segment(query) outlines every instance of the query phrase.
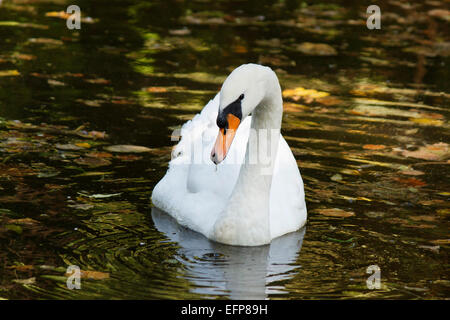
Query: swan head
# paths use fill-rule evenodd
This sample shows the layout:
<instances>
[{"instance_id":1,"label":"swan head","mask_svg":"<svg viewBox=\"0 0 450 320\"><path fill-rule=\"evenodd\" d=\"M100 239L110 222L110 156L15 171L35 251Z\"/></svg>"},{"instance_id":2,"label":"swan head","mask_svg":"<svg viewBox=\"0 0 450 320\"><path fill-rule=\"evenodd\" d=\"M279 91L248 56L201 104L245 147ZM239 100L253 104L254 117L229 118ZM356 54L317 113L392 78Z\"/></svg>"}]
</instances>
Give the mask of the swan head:
<instances>
[{"instance_id":1,"label":"swan head","mask_svg":"<svg viewBox=\"0 0 450 320\"><path fill-rule=\"evenodd\" d=\"M259 105L266 95L267 89L267 80L276 75L271 68L256 64L244 64L233 70L223 83L220 93L219 109L217 119L217 124L219 128L219 132L214 146L211 153L211 160L217 165L225 159L240 123Z\"/></svg>"}]
</instances>

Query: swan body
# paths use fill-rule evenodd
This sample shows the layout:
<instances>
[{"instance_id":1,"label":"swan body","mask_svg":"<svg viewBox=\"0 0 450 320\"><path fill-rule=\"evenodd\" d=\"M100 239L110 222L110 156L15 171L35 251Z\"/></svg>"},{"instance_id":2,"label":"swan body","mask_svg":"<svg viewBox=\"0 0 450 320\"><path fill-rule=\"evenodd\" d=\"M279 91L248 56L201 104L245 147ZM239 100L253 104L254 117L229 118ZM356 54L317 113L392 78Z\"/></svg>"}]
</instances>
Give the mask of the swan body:
<instances>
[{"instance_id":1,"label":"swan body","mask_svg":"<svg viewBox=\"0 0 450 320\"><path fill-rule=\"evenodd\" d=\"M154 205L171 215L179 224L198 232L215 241L231 245L254 246L270 243L272 239L301 228L306 222L307 213L302 179L295 159L288 145L280 133L282 113L281 89L276 75L270 68L254 64L246 64L235 69L225 81L220 92L194 118L183 125L181 129L181 140L174 149L167 173L157 184L152 193L152 201Z\"/></svg>"}]
</instances>

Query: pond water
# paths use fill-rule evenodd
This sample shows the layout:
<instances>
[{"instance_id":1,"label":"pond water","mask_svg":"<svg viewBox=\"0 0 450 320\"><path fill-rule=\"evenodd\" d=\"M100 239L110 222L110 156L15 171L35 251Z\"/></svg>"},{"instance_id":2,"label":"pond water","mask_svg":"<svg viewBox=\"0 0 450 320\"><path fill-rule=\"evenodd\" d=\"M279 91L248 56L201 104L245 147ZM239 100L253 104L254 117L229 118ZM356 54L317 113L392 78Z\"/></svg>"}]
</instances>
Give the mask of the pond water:
<instances>
[{"instance_id":1,"label":"pond water","mask_svg":"<svg viewBox=\"0 0 450 320\"><path fill-rule=\"evenodd\" d=\"M449 298L450 289L449 268L449 99L449 14L443 1L430 0L421 2L377 1L383 13L380 31L366 28L366 4L355 1L201 1L3 0L0 5L0 299L142 299L253 298L260 299L375 298ZM214 96L231 70L247 61L271 66L280 78L284 99L282 133L296 157L304 181L308 212L307 227L275 240L271 245L252 248L222 246L178 225L150 204L152 189L166 171L172 146L171 132L193 117ZM68 30L63 12L71 3L80 6L82 14L81 30ZM65 271L70 264L82 268L82 290L68 290ZM366 284L368 266L377 265L381 271L381 288L370 291Z\"/></svg>"}]
</instances>

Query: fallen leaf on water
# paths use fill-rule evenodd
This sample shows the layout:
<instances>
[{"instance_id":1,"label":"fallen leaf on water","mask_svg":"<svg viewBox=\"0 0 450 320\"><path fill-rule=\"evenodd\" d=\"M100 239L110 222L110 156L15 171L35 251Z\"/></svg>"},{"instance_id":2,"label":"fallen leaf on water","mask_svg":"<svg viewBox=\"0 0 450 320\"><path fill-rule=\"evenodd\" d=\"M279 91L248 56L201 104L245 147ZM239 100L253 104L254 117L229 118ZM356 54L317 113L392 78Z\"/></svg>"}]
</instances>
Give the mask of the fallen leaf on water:
<instances>
[{"instance_id":1,"label":"fallen leaf on water","mask_svg":"<svg viewBox=\"0 0 450 320\"><path fill-rule=\"evenodd\" d=\"M63 150L70 150L72 151L81 150L82 148L76 145L72 144L57 144L54 146L58 149Z\"/></svg>"},{"instance_id":2,"label":"fallen leaf on water","mask_svg":"<svg viewBox=\"0 0 450 320\"><path fill-rule=\"evenodd\" d=\"M343 179L342 175L338 174L336 174L334 175L330 178L332 181L341 181Z\"/></svg>"},{"instance_id":3,"label":"fallen leaf on water","mask_svg":"<svg viewBox=\"0 0 450 320\"><path fill-rule=\"evenodd\" d=\"M379 150L384 149L387 147L384 145L377 145L371 144L370 144L363 145L363 148L369 150Z\"/></svg>"},{"instance_id":4,"label":"fallen leaf on water","mask_svg":"<svg viewBox=\"0 0 450 320\"><path fill-rule=\"evenodd\" d=\"M435 221L435 217L433 216L424 215L421 215L417 216L410 216L410 219L414 221L426 221L430 222Z\"/></svg>"},{"instance_id":5,"label":"fallen leaf on water","mask_svg":"<svg viewBox=\"0 0 450 320\"><path fill-rule=\"evenodd\" d=\"M10 266L6 268L10 269L14 269L18 271L23 272L30 271L34 269L34 266L32 265L17 265L15 266Z\"/></svg>"},{"instance_id":6,"label":"fallen leaf on water","mask_svg":"<svg viewBox=\"0 0 450 320\"><path fill-rule=\"evenodd\" d=\"M36 59L36 56L29 54L15 53L11 56L15 59L24 60L28 61Z\"/></svg>"},{"instance_id":7,"label":"fallen leaf on water","mask_svg":"<svg viewBox=\"0 0 450 320\"><path fill-rule=\"evenodd\" d=\"M329 209L317 209L316 211L321 214L326 216L335 217L347 217L354 216L354 212L349 211L345 211L341 209L335 208L331 208Z\"/></svg>"},{"instance_id":8,"label":"fallen leaf on water","mask_svg":"<svg viewBox=\"0 0 450 320\"><path fill-rule=\"evenodd\" d=\"M167 92L167 89L163 87L148 87L143 89L145 90L145 91L154 93L158 93Z\"/></svg>"},{"instance_id":9,"label":"fallen leaf on water","mask_svg":"<svg viewBox=\"0 0 450 320\"><path fill-rule=\"evenodd\" d=\"M76 143L75 145L82 148L89 148L92 146L88 143L83 142L81 143Z\"/></svg>"},{"instance_id":10,"label":"fallen leaf on water","mask_svg":"<svg viewBox=\"0 0 450 320\"><path fill-rule=\"evenodd\" d=\"M426 183L421 180L414 178L399 178L397 177L393 179L403 184L405 184L409 186L417 187L421 187L426 185Z\"/></svg>"},{"instance_id":11,"label":"fallen leaf on water","mask_svg":"<svg viewBox=\"0 0 450 320\"><path fill-rule=\"evenodd\" d=\"M82 279L101 280L108 279L110 276L110 274L108 273L96 271L94 271L80 270L80 276ZM68 277L72 275L73 273L72 274L66 273L65 276Z\"/></svg>"},{"instance_id":12,"label":"fallen leaf on water","mask_svg":"<svg viewBox=\"0 0 450 320\"><path fill-rule=\"evenodd\" d=\"M0 77L16 76L20 76L20 72L16 70L0 70Z\"/></svg>"},{"instance_id":13,"label":"fallen leaf on water","mask_svg":"<svg viewBox=\"0 0 450 320\"><path fill-rule=\"evenodd\" d=\"M105 79L101 78L97 78L93 79L85 79L86 82L93 84L110 84L110 80Z\"/></svg>"},{"instance_id":14,"label":"fallen leaf on water","mask_svg":"<svg viewBox=\"0 0 450 320\"><path fill-rule=\"evenodd\" d=\"M307 107L307 106L299 104L289 102L285 102L283 105L284 111L287 112L300 112L310 108Z\"/></svg>"},{"instance_id":15,"label":"fallen leaf on water","mask_svg":"<svg viewBox=\"0 0 450 320\"><path fill-rule=\"evenodd\" d=\"M48 29L48 26L39 24L29 23L25 23L14 21L0 21L0 26L12 27L31 28L41 29L44 30Z\"/></svg>"},{"instance_id":16,"label":"fallen leaf on water","mask_svg":"<svg viewBox=\"0 0 450 320\"><path fill-rule=\"evenodd\" d=\"M88 166L92 168L111 165L111 161L101 158L86 157L84 158L79 158L74 160L74 162L80 165L84 165Z\"/></svg>"},{"instance_id":17,"label":"fallen leaf on water","mask_svg":"<svg viewBox=\"0 0 450 320\"><path fill-rule=\"evenodd\" d=\"M428 15L430 16L439 18L445 21L450 21L450 12L449 10L441 9L435 9L428 11Z\"/></svg>"},{"instance_id":18,"label":"fallen leaf on water","mask_svg":"<svg viewBox=\"0 0 450 320\"><path fill-rule=\"evenodd\" d=\"M317 99L329 96L329 93L315 90L313 89L306 89L302 87L296 87L298 88L291 89L287 89L283 91L283 97L286 98L290 98L294 100L294 101L298 101L301 99L305 100L306 103L310 103Z\"/></svg>"},{"instance_id":19,"label":"fallen leaf on water","mask_svg":"<svg viewBox=\"0 0 450 320\"><path fill-rule=\"evenodd\" d=\"M86 154L86 156L90 157L99 158L111 158L114 156L110 153L106 152L91 152Z\"/></svg>"},{"instance_id":20,"label":"fallen leaf on water","mask_svg":"<svg viewBox=\"0 0 450 320\"><path fill-rule=\"evenodd\" d=\"M87 271L81 270L80 273L81 278L88 279L100 280L107 279L110 277L109 273L107 273L96 271Z\"/></svg>"},{"instance_id":21,"label":"fallen leaf on water","mask_svg":"<svg viewBox=\"0 0 450 320\"><path fill-rule=\"evenodd\" d=\"M45 16L48 17L55 17L65 19L67 19L72 15L60 10L59 12L54 11L52 12L46 12Z\"/></svg>"},{"instance_id":22,"label":"fallen leaf on water","mask_svg":"<svg viewBox=\"0 0 450 320\"><path fill-rule=\"evenodd\" d=\"M344 102L340 99L332 96L327 96L325 97L317 98L316 101L317 102L323 105L328 106L332 106L341 104Z\"/></svg>"},{"instance_id":23,"label":"fallen leaf on water","mask_svg":"<svg viewBox=\"0 0 450 320\"><path fill-rule=\"evenodd\" d=\"M35 225L39 223L39 222L33 219L29 218L23 218L19 219L15 219L8 221L11 223L22 225Z\"/></svg>"},{"instance_id":24,"label":"fallen leaf on water","mask_svg":"<svg viewBox=\"0 0 450 320\"><path fill-rule=\"evenodd\" d=\"M100 138L98 139L102 139L106 138L106 133L104 132L95 131L91 131L87 133L87 135L94 138L95 139Z\"/></svg>"},{"instance_id":25,"label":"fallen leaf on water","mask_svg":"<svg viewBox=\"0 0 450 320\"><path fill-rule=\"evenodd\" d=\"M431 205L437 205L444 204L444 200L436 199L432 200L427 200L419 201L419 204L428 206Z\"/></svg>"},{"instance_id":26,"label":"fallen leaf on water","mask_svg":"<svg viewBox=\"0 0 450 320\"><path fill-rule=\"evenodd\" d=\"M103 100L97 100L99 99L94 100L76 99L75 101L83 104L90 107L100 107L103 102L106 102Z\"/></svg>"},{"instance_id":27,"label":"fallen leaf on water","mask_svg":"<svg viewBox=\"0 0 450 320\"><path fill-rule=\"evenodd\" d=\"M420 245L418 247L423 249L438 253L439 253L440 246L438 245L434 246Z\"/></svg>"},{"instance_id":28,"label":"fallen leaf on water","mask_svg":"<svg viewBox=\"0 0 450 320\"><path fill-rule=\"evenodd\" d=\"M307 55L320 56L333 56L337 55L337 51L331 46L327 44L321 43L317 43L303 42L305 43L298 44L295 48L296 50L301 52Z\"/></svg>"},{"instance_id":29,"label":"fallen leaf on water","mask_svg":"<svg viewBox=\"0 0 450 320\"><path fill-rule=\"evenodd\" d=\"M19 225L12 224L9 224L5 225L5 227L6 229L14 232L18 234L22 234L23 230Z\"/></svg>"},{"instance_id":30,"label":"fallen leaf on water","mask_svg":"<svg viewBox=\"0 0 450 320\"><path fill-rule=\"evenodd\" d=\"M450 239L438 239L436 240L432 240L431 242L435 244L441 245L450 244Z\"/></svg>"},{"instance_id":31,"label":"fallen leaf on water","mask_svg":"<svg viewBox=\"0 0 450 320\"><path fill-rule=\"evenodd\" d=\"M99 194L89 195L79 192L77 193L83 196L90 198L99 199L108 198L121 195L123 193L106 194Z\"/></svg>"},{"instance_id":32,"label":"fallen leaf on water","mask_svg":"<svg viewBox=\"0 0 450 320\"><path fill-rule=\"evenodd\" d=\"M52 79L48 79L47 82L49 85L54 86L66 86L66 84L64 82Z\"/></svg>"},{"instance_id":33,"label":"fallen leaf on water","mask_svg":"<svg viewBox=\"0 0 450 320\"><path fill-rule=\"evenodd\" d=\"M440 215L450 215L450 208L443 208L445 209L440 209L436 210L436 213Z\"/></svg>"},{"instance_id":34,"label":"fallen leaf on water","mask_svg":"<svg viewBox=\"0 0 450 320\"><path fill-rule=\"evenodd\" d=\"M40 44L55 45L63 45L63 41L57 39L47 38L30 38L28 41L32 43Z\"/></svg>"},{"instance_id":35,"label":"fallen leaf on water","mask_svg":"<svg viewBox=\"0 0 450 320\"><path fill-rule=\"evenodd\" d=\"M231 50L236 53L247 53L248 51L248 50L245 46L238 44L231 46Z\"/></svg>"},{"instance_id":36,"label":"fallen leaf on water","mask_svg":"<svg viewBox=\"0 0 450 320\"><path fill-rule=\"evenodd\" d=\"M449 151L448 144L443 142L439 142L431 145L422 146L416 151L400 150L403 156L426 160L433 160L435 161L443 159L449 155Z\"/></svg>"},{"instance_id":37,"label":"fallen leaf on water","mask_svg":"<svg viewBox=\"0 0 450 320\"><path fill-rule=\"evenodd\" d=\"M69 14L64 11L52 11L50 12L46 12L45 16L48 17L52 17L66 20L70 18L72 15L73 14ZM90 17L81 17L81 22L86 23L93 23L97 20Z\"/></svg>"},{"instance_id":38,"label":"fallen leaf on water","mask_svg":"<svg viewBox=\"0 0 450 320\"><path fill-rule=\"evenodd\" d=\"M442 120L426 118L410 118L409 120L416 123L421 124L427 125L440 126L444 123Z\"/></svg>"},{"instance_id":39,"label":"fallen leaf on water","mask_svg":"<svg viewBox=\"0 0 450 320\"><path fill-rule=\"evenodd\" d=\"M14 279L13 282L20 284L26 285L30 285L35 283L36 282L36 278L34 277L30 277L32 278L24 279Z\"/></svg>"},{"instance_id":40,"label":"fallen leaf on water","mask_svg":"<svg viewBox=\"0 0 450 320\"><path fill-rule=\"evenodd\" d=\"M413 169L409 170L405 170L398 172L405 175L414 175L412 176L422 175L425 173L423 172L418 170L414 170Z\"/></svg>"},{"instance_id":41,"label":"fallen leaf on water","mask_svg":"<svg viewBox=\"0 0 450 320\"><path fill-rule=\"evenodd\" d=\"M182 36L191 34L191 30L187 28L181 28L183 29L179 29L169 30L169 34L172 35L178 36Z\"/></svg>"},{"instance_id":42,"label":"fallen leaf on water","mask_svg":"<svg viewBox=\"0 0 450 320\"><path fill-rule=\"evenodd\" d=\"M142 158L142 156L130 155L117 155L116 158L121 160L124 161L134 161L141 160Z\"/></svg>"},{"instance_id":43,"label":"fallen leaf on water","mask_svg":"<svg viewBox=\"0 0 450 320\"><path fill-rule=\"evenodd\" d=\"M369 211L371 212L366 212L365 215L370 218L380 218L386 215L386 213L385 212L373 211Z\"/></svg>"},{"instance_id":44,"label":"fallen leaf on water","mask_svg":"<svg viewBox=\"0 0 450 320\"><path fill-rule=\"evenodd\" d=\"M69 205L67 206L75 209L84 210L88 210L94 207L93 205L89 204L76 204L72 205Z\"/></svg>"},{"instance_id":45,"label":"fallen leaf on water","mask_svg":"<svg viewBox=\"0 0 450 320\"><path fill-rule=\"evenodd\" d=\"M143 146L129 145L112 145L114 146L110 146L103 148L106 150L110 152L125 153L139 153L150 152L153 150L151 149Z\"/></svg>"}]
</instances>

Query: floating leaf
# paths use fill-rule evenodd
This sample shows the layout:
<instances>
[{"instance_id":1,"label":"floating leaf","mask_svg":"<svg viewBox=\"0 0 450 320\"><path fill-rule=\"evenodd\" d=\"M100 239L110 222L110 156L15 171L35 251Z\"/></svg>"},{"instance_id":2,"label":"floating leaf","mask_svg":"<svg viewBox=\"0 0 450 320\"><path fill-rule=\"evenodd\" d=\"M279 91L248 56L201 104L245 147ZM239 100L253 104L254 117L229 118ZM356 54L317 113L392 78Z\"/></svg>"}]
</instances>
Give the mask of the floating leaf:
<instances>
[{"instance_id":1,"label":"floating leaf","mask_svg":"<svg viewBox=\"0 0 450 320\"><path fill-rule=\"evenodd\" d=\"M11 266L7 268L12 269L14 269L21 272L26 272L30 271L34 269L34 266L32 265L17 265L15 266Z\"/></svg>"},{"instance_id":2,"label":"floating leaf","mask_svg":"<svg viewBox=\"0 0 450 320\"><path fill-rule=\"evenodd\" d=\"M41 44L53 45L60 46L58 45L63 45L63 42L60 40L49 38L30 38L28 41L32 43Z\"/></svg>"},{"instance_id":3,"label":"floating leaf","mask_svg":"<svg viewBox=\"0 0 450 320\"><path fill-rule=\"evenodd\" d=\"M337 208L330 208L328 209L317 209L316 211L321 214L326 216L335 217L347 217L354 216L354 212L349 211L345 211L341 209Z\"/></svg>"},{"instance_id":4,"label":"floating leaf","mask_svg":"<svg viewBox=\"0 0 450 320\"><path fill-rule=\"evenodd\" d=\"M130 155L117 155L116 158L121 160L124 161L134 161L141 160L142 158L142 156Z\"/></svg>"},{"instance_id":5,"label":"floating leaf","mask_svg":"<svg viewBox=\"0 0 450 320\"><path fill-rule=\"evenodd\" d=\"M88 143L84 142L80 143L76 143L75 145L82 148L89 148L92 146Z\"/></svg>"},{"instance_id":6,"label":"floating leaf","mask_svg":"<svg viewBox=\"0 0 450 320\"><path fill-rule=\"evenodd\" d=\"M433 216L427 215L421 215L417 216L410 216L410 219L414 221L426 221L431 222L436 220L437 219Z\"/></svg>"},{"instance_id":7,"label":"floating leaf","mask_svg":"<svg viewBox=\"0 0 450 320\"><path fill-rule=\"evenodd\" d=\"M108 198L121 195L123 193L106 194L99 194L89 195L82 193L77 193L79 194L86 197L90 198L99 199Z\"/></svg>"},{"instance_id":8,"label":"floating leaf","mask_svg":"<svg viewBox=\"0 0 450 320\"><path fill-rule=\"evenodd\" d=\"M448 144L443 142L439 142L431 145L427 145L422 147L415 151L402 150L398 150L401 151L403 156L426 160L441 160L449 155L449 151Z\"/></svg>"},{"instance_id":9,"label":"floating leaf","mask_svg":"<svg viewBox=\"0 0 450 320\"><path fill-rule=\"evenodd\" d=\"M371 144L370 144L363 145L363 148L369 150L381 150L386 148L386 146L382 145L375 145Z\"/></svg>"},{"instance_id":10,"label":"floating leaf","mask_svg":"<svg viewBox=\"0 0 450 320\"><path fill-rule=\"evenodd\" d=\"M20 72L16 70L0 70L0 77L18 76L20 76Z\"/></svg>"},{"instance_id":11,"label":"floating leaf","mask_svg":"<svg viewBox=\"0 0 450 320\"><path fill-rule=\"evenodd\" d=\"M110 277L110 274L108 273L96 271L92 271L80 270L80 275L82 279L83 279L102 280L107 279Z\"/></svg>"},{"instance_id":12,"label":"floating leaf","mask_svg":"<svg viewBox=\"0 0 450 320\"><path fill-rule=\"evenodd\" d=\"M183 29L179 29L169 30L169 34L172 35L178 36L182 36L191 34L191 30L187 28L181 28Z\"/></svg>"},{"instance_id":13,"label":"floating leaf","mask_svg":"<svg viewBox=\"0 0 450 320\"><path fill-rule=\"evenodd\" d=\"M342 181L343 178L342 175L338 174L336 174L334 175L330 178L332 181Z\"/></svg>"},{"instance_id":14,"label":"floating leaf","mask_svg":"<svg viewBox=\"0 0 450 320\"><path fill-rule=\"evenodd\" d=\"M414 178L397 178L397 177L393 179L395 180L403 184L404 184L415 187L421 187L426 185L426 183L421 180Z\"/></svg>"},{"instance_id":15,"label":"floating leaf","mask_svg":"<svg viewBox=\"0 0 450 320\"><path fill-rule=\"evenodd\" d=\"M85 81L92 84L102 84L107 85L105 84L110 84L110 80L105 79L101 78L97 78L93 79L87 79L83 80Z\"/></svg>"},{"instance_id":16,"label":"floating leaf","mask_svg":"<svg viewBox=\"0 0 450 320\"><path fill-rule=\"evenodd\" d=\"M294 101L298 101L301 99L305 100L306 103L310 103L317 99L329 96L329 93L325 92L318 91L313 89L306 89L302 87L298 87L294 89L287 89L283 91L283 97L293 99Z\"/></svg>"},{"instance_id":17,"label":"floating leaf","mask_svg":"<svg viewBox=\"0 0 450 320\"><path fill-rule=\"evenodd\" d=\"M366 212L365 215L370 218L380 218L385 216L386 214L386 212L374 211L369 211L371 212Z\"/></svg>"},{"instance_id":18,"label":"floating leaf","mask_svg":"<svg viewBox=\"0 0 450 320\"><path fill-rule=\"evenodd\" d=\"M111 165L111 161L110 161L106 159L100 158L86 157L82 157L84 158L79 158L74 160L74 162L80 165L83 165L88 166L92 168Z\"/></svg>"},{"instance_id":19,"label":"floating leaf","mask_svg":"<svg viewBox=\"0 0 450 320\"><path fill-rule=\"evenodd\" d=\"M49 85L54 86L65 86L67 85L63 82L56 80L52 79L48 79L47 82Z\"/></svg>"},{"instance_id":20,"label":"floating leaf","mask_svg":"<svg viewBox=\"0 0 450 320\"><path fill-rule=\"evenodd\" d=\"M446 215L446 216L450 215L450 208L443 208L445 209L440 209L436 210L436 214L437 213L440 215Z\"/></svg>"},{"instance_id":21,"label":"floating leaf","mask_svg":"<svg viewBox=\"0 0 450 320\"><path fill-rule=\"evenodd\" d=\"M30 277L32 278L24 279L14 279L13 282L20 284L26 285L30 285L35 283L36 282L36 278L34 277Z\"/></svg>"},{"instance_id":22,"label":"floating leaf","mask_svg":"<svg viewBox=\"0 0 450 320\"><path fill-rule=\"evenodd\" d=\"M11 56L15 59L24 60L28 61L35 60L36 58L36 56L30 54L16 53L15 53Z\"/></svg>"},{"instance_id":23,"label":"floating leaf","mask_svg":"<svg viewBox=\"0 0 450 320\"><path fill-rule=\"evenodd\" d=\"M450 12L449 10L441 9L435 9L428 11L428 15L430 16L439 18L445 21L450 21Z\"/></svg>"},{"instance_id":24,"label":"floating leaf","mask_svg":"<svg viewBox=\"0 0 450 320\"><path fill-rule=\"evenodd\" d=\"M285 102L283 105L284 111L287 112L300 112L305 110L309 108L308 107L304 105L289 102Z\"/></svg>"},{"instance_id":25,"label":"floating leaf","mask_svg":"<svg viewBox=\"0 0 450 320\"><path fill-rule=\"evenodd\" d=\"M52 17L66 20L70 18L72 15L64 11L50 11L52 12L48 12L44 15L47 17ZM94 19L90 17L81 17L81 22L86 23L93 23L97 21L99 19Z\"/></svg>"},{"instance_id":26,"label":"floating leaf","mask_svg":"<svg viewBox=\"0 0 450 320\"><path fill-rule=\"evenodd\" d=\"M100 107L102 103L106 102L103 100L97 100L99 99L94 100L76 99L76 102L78 102L90 107Z\"/></svg>"},{"instance_id":27,"label":"floating leaf","mask_svg":"<svg viewBox=\"0 0 450 320\"><path fill-rule=\"evenodd\" d=\"M450 244L450 239L439 239L437 240L432 240L431 242L435 244L442 245Z\"/></svg>"},{"instance_id":28,"label":"floating leaf","mask_svg":"<svg viewBox=\"0 0 450 320\"><path fill-rule=\"evenodd\" d=\"M148 88L144 88L144 92L145 91L153 93L158 93L167 92L167 89L163 87L146 87Z\"/></svg>"},{"instance_id":29,"label":"floating leaf","mask_svg":"<svg viewBox=\"0 0 450 320\"><path fill-rule=\"evenodd\" d=\"M88 210L95 207L93 206L95 205L87 204L71 204L73 205L69 205L67 206L75 209L84 210Z\"/></svg>"},{"instance_id":30,"label":"floating leaf","mask_svg":"<svg viewBox=\"0 0 450 320\"><path fill-rule=\"evenodd\" d=\"M74 144L57 144L54 146L58 149L63 150L70 150L72 151L81 150L82 148Z\"/></svg>"},{"instance_id":31,"label":"floating leaf","mask_svg":"<svg viewBox=\"0 0 450 320\"><path fill-rule=\"evenodd\" d=\"M123 153L139 153L150 152L153 150L151 149L143 146L129 145L112 145L114 146L110 146L103 148L106 150L110 152Z\"/></svg>"},{"instance_id":32,"label":"floating leaf","mask_svg":"<svg viewBox=\"0 0 450 320\"><path fill-rule=\"evenodd\" d=\"M412 176L422 175L425 173L423 172L418 170L414 170L410 169L412 170L405 170L398 172L405 175L414 175Z\"/></svg>"},{"instance_id":33,"label":"floating leaf","mask_svg":"<svg viewBox=\"0 0 450 320\"><path fill-rule=\"evenodd\" d=\"M442 120L426 118L410 118L409 120L416 123L421 124L428 125L439 126L443 125L443 121Z\"/></svg>"},{"instance_id":34,"label":"floating leaf","mask_svg":"<svg viewBox=\"0 0 450 320\"><path fill-rule=\"evenodd\" d=\"M305 42L296 46L295 49L307 55L320 56L333 56L337 55L337 51L331 46L327 44L321 43L315 43Z\"/></svg>"},{"instance_id":35,"label":"floating leaf","mask_svg":"<svg viewBox=\"0 0 450 320\"><path fill-rule=\"evenodd\" d=\"M114 156L110 153L106 152L91 152L86 154L87 157L102 158L111 158Z\"/></svg>"}]
</instances>

